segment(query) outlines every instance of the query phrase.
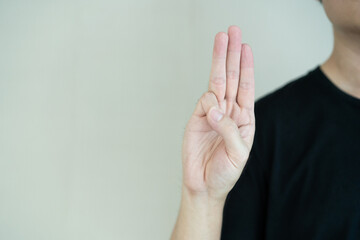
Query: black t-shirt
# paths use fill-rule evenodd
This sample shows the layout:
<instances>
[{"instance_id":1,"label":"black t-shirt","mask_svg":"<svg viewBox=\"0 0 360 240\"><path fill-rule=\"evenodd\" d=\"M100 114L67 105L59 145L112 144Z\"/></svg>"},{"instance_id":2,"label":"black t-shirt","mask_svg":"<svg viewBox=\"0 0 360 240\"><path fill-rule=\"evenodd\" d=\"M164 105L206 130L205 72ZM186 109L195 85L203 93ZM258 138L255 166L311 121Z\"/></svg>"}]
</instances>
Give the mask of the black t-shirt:
<instances>
[{"instance_id":1,"label":"black t-shirt","mask_svg":"<svg viewBox=\"0 0 360 240\"><path fill-rule=\"evenodd\" d=\"M331 82L318 66L300 78L292 81L255 102L256 131L254 143L249 159L241 176L227 198L224 209L222 232L222 239L252 240L256 239L279 240L284 239L288 240L331 239L337 240L360 239L360 99L348 95Z\"/></svg>"}]
</instances>

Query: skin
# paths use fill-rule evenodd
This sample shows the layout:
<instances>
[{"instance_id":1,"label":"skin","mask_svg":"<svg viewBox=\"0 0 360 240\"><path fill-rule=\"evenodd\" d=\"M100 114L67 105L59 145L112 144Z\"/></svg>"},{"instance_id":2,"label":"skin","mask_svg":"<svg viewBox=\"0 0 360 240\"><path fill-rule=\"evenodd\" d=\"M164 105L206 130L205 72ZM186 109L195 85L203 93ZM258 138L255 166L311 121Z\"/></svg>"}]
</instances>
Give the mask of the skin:
<instances>
[{"instance_id":1,"label":"skin","mask_svg":"<svg viewBox=\"0 0 360 240\"><path fill-rule=\"evenodd\" d=\"M339 89L352 96L360 99L360 0L323 0L324 9L333 26L334 40L334 45L332 53L330 57L321 67L323 71L328 77Z\"/></svg>"},{"instance_id":2,"label":"skin","mask_svg":"<svg viewBox=\"0 0 360 240\"><path fill-rule=\"evenodd\" d=\"M246 163L252 146L255 129L254 102L254 73L253 56L250 46L241 43L242 36L240 28L236 26L229 26L228 33L220 32L215 37L213 55L208 91L202 95L185 129L182 154L183 168L183 177L182 198L179 216L171 239L219 239L222 220L221 216L225 200L228 193L236 183Z\"/></svg>"},{"instance_id":3,"label":"skin","mask_svg":"<svg viewBox=\"0 0 360 240\"><path fill-rule=\"evenodd\" d=\"M212 64L208 91L202 95L185 129L182 154L183 172L182 198L178 218L172 234L171 239L220 239L223 209L226 197L240 176L247 161L253 142L255 130L254 101L254 68L251 48L246 44L241 44L241 30L236 26L230 26L227 33L221 32L215 36ZM342 90L352 96L360 99L360 0L323 0L324 9L333 25L334 33L334 47L331 55L321 68L331 81ZM216 110L221 111L223 115L215 114Z\"/></svg>"}]
</instances>

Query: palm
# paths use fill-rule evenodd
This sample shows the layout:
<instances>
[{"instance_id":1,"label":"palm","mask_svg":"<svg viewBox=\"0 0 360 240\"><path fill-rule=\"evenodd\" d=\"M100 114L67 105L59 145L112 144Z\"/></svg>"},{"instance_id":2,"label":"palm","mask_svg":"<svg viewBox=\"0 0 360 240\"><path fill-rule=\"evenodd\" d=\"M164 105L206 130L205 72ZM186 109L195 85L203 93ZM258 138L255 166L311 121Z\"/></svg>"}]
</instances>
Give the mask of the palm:
<instances>
[{"instance_id":1,"label":"palm","mask_svg":"<svg viewBox=\"0 0 360 240\"><path fill-rule=\"evenodd\" d=\"M252 55L248 52L244 54L240 55L241 45L241 34L239 29L232 26L229 30L229 44L223 45L219 36L215 41L212 70L210 79L214 80L219 82L210 81L209 87L209 91L206 96L201 99L216 97L217 105L228 117L232 119L241 138L241 146L236 149L229 147L227 143L221 135L214 129L206 113L206 103L198 103L197 108L188 123L186 128L183 145L184 184L193 191L200 192L209 192L220 195L226 194L233 186L240 175L246 161L251 148L255 129L254 123L255 121L253 107L254 95L253 86L252 61ZM220 74L227 73L225 86L219 85ZM222 64L217 59L222 59L220 56L225 47L227 62ZM240 56L243 66L240 72ZM246 76L247 78L241 82L241 76ZM235 68L239 69L237 75Z\"/></svg>"}]
</instances>

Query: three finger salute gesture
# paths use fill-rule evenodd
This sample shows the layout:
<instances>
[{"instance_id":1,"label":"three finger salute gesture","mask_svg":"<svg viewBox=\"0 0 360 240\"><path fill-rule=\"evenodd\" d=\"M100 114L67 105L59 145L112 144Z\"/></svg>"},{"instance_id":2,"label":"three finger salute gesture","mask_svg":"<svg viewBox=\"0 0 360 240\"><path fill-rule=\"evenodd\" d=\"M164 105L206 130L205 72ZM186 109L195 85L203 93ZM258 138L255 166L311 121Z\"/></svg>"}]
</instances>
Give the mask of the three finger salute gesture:
<instances>
[{"instance_id":1,"label":"three finger salute gesture","mask_svg":"<svg viewBox=\"0 0 360 240\"><path fill-rule=\"evenodd\" d=\"M241 30L236 26L230 26L227 33L221 32L216 35L214 43L212 62L208 91L202 95L186 127L184 136L182 153L183 169L183 186L190 194L199 195L206 195L213 198L224 199L237 181L247 161L252 146L255 130L254 103L254 69L252 52L250 47L242 42Z\"/></svg>"}]
</instances>

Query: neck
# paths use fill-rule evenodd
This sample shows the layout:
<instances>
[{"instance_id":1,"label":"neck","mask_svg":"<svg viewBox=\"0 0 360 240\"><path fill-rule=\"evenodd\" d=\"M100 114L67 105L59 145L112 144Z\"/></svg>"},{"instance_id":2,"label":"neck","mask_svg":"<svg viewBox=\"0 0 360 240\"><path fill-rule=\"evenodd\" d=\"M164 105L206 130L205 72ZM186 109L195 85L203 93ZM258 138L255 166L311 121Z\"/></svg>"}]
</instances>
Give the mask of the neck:
<instances>
[{"instance_id":1,"label":"neck","mask_svg":"<svg viewBox=\"0 0 360 240\"><path fill-rule=\"evenodd\" d=\"M355 97L360 99L360 34L357 32L345 32L334 28L334 46L332 54L329 58L321 67L323 71L334 84L343 91Z\"/></svg>"}]
</instances>

